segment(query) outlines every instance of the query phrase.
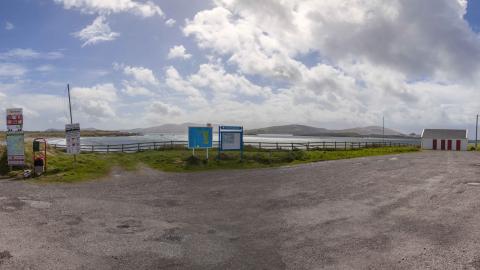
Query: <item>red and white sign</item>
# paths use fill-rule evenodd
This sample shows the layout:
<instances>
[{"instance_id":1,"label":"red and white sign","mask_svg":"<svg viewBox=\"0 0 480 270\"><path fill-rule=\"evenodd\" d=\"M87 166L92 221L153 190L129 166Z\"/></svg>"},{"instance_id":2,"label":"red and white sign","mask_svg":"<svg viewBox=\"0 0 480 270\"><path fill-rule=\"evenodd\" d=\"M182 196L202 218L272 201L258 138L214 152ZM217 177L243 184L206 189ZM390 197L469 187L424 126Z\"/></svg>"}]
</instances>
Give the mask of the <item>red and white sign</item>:
<instances>
[{"instance_id":1,"label":"red and white sign","mask_svg":"<svg viewBox=\"0 0 480 270\"><path fill-rule=\"evenodd\" d=\"M7 131L22 131L23 129L23 110L20 108L9 108L11 109L7 109L7 116L6 120L7 126Z\"/></svg>"}]
</instances>

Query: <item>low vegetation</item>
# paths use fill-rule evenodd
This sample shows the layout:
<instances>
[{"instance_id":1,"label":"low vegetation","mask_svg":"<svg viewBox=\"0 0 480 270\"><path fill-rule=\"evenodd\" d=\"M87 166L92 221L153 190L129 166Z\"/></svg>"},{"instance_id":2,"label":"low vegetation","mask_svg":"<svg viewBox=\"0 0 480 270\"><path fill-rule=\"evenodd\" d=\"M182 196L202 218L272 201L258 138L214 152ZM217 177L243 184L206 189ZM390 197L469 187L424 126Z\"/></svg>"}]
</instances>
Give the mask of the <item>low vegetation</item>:
<instances>
[{"instance_id":1,"label":"low vegetation","mask_svg":"<svg viewBox=\"0 0 480 270\"><path fill-rule=\"evenodd\" d=\"M81 130L81 137L107 137L130 136L134 136L139 134L134 133L119 131L93 130L92 130ZM44 138L65 138L65 131L54 130L50 131L25 131L25 139ZM0 140L4 141L6 136L4 131L0 133Z\"/></svg>"},{"instance_id":2,"label":"low vegetation","mask_svg":"<svg viewBox=\"0 0 480 270\"><path fill-rule=\"evenodd\" d=\"M142 166L146 166L156 169L169 172L186 172L227 169L246 169L274 167L320 161L344 159L371 156L405 153L418 151L417 147L386 147L384 148L373 148L342 151L324 151L320 150L306 151L301 150L287 151L275 151L259 150L251 148L245 151L241 160L239 152L230 152L222 153L219 160L216 151L210 151L210 156L207 161L205 151L196 151L196 156L192 156L192 151L185 149L179 149L156 151L148 151L136 153L112 153L108 154L90 153L83 153L76 156L76 162L73 162L73 157L60 150L48 149L47 173L33 181L48 182L60 182L69 183L99 178L107 175L114 166L130 171L135 170ZM2 151L0 174L11 177L16 176L20 178L22 171L9 172L6 163L6 153ZM27 166L31 167L32 159L31 150L26 152Z\"/></svg>"}]
</instances>

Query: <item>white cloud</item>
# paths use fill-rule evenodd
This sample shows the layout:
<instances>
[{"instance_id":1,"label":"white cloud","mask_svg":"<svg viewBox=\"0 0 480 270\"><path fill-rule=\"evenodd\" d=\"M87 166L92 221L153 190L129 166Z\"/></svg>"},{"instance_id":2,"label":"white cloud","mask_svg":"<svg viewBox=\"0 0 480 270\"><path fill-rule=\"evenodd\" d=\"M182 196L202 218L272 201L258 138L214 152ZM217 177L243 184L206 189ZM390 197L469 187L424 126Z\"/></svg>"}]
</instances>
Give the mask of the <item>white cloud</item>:
<instances>
[{"instance_id":1,"label":"white cloud","mask_svg":"<svg viewBox=\"0 0 480 270\"><path fill-rule=\"evenodd\" d=\"M183 59L188 59L192 57L192 55L187 53L185 47L182 45L178 45L171 48L168 54L168 59L180 58Z\"/></svg>"},{"instance_id":2,"label":"white cloud","mask_svg":"<svg viewBox=\"0 0 480 270\"><path fill-rule=\"evenodd\" d=\"M124 89L123 87L122 92L129 96L146 96L151 97L149 96L154 96L154 93L145 87L139 85L131 82L125 81L123 83Z\"/></svg>"},{"instance_id":3,"label":"white cloud","mask_svg":"<svg viewBox=\"0 0 480 270\"><path fill-rule=\"evenodd\" d=\"M8 21L6 21L5 24L5 30L9 31L14 29L15 28L14 24Z\"/></svg>"},{"instance_id":4,"label":"white cloud","mask_svg":"<svg viewBox=\"0 0 480 270\"><path fill-rule=\"evenodd\" d=\"M210 110L203 111L203 117L218 118L248 119L253 126L297 122L335 127L344 127L377 124L384 113L392 127L417 131L429 125L468 125L475 110L479 94L473 90L480 86L480 38L472 32L464 18L467 1L435 0L417 1L379 0L324 0L280 1L272 0L258 1L216 0L213 8L199 12L192 19L187 21L183 31L187 36L193 37L199 47L211 55L210 59L226 59L228 68L212 63L201 65L197 73L183 77L177 76L175 89L196 89L214 101L224 98L223 104L215 102L210 103ZM244 76L252 76L264 86L257 85ZM267 98L257 95L257 99L246 98L256 93L263 93ZM244 93L242 98L238 98L238 93Z\"/></svg>"},{"instance_id":5,"label":"white cloud","mask_svg":"<svg viewBox=\"0 0 480 270\"><path fill-rule=\"evenodd\" d=\"M0 77L4 77L17 78L22 76L26 74L28 70L24 66L14 63L4 63L0 62Z\"/></svg>"},{"instance_id":6,"label":"white cloud","mask_svg":"<svg viewBox=\"0 0 480 270\"><path fill-rule=\"evenodd\" d=\"M40 65L42 66L38 66L35 70L41 72L50 72L54 70L54 66L50 65Z\"/></svg>"},{"instance_id":7,"label":"white cloud","mask_svg":"<svg viewBox=\"0 0 480 270\"><path fill-rule=\"evenodd\" d=\"M134 79L135 83L136 83L144 85L158 85L158 82L159 83L152 70L144 67L140 67L130 66L124 64L114 63L113 66L115 70L121 70L125 75L129 76Z\"/></svg>"},{"instance_id":8,"label":"white cloud","mask_svg":"<svg viewBox=\"0 0 480 270\"><path fill-rule=\"evenodd\" d=\"M2 53L0 53L0 60L7 60L5 59L14 60L23 60L36 59L53 60L61 58L63 58L63 53L58 51L46 52L39 52L35 50L31 49L16 48Z\"/></svg>"},{"instance_id":9,"label":"white cloud","mask_svg":"<svg viewBox=\"0 0 480 270\"><path fill-rule=\"evenodd\" d=\"M149 107L149 109L151 113L155 113L157 116L160 115L167 116L165 115L174 116L179 115L181 114L181 110L178 107L163 103L164 102L158 101L154 101Z\"/></svg>"},{"instance_id":10,"label":"white cloud","mask_svg":"<svg viewBox=\"0 0 480 270\"><path fill-rule=\"evenodd\" d=\"M187 98L188 102L186 105L197 108L206 106L208 103L207 101L200 91L200 90L195 87L189 82L182 77L174 67L171 66L166 69L165 76L165 82L167 86L175 91L182 96Z\"/></svg>"},{"instance_id":11,"label":"white cloud","mask_svg":"<svg viewBox=\"0 0 480 270\"><path fill-rule=\"evenodd\" d=\"M76 37L82 41L84 41L82 47L89 45L93 45L99 43L99 42L112 41L119 37L120 34L111 30L110 27L103 16L99 16L93 21L91 25L86 26L85 28L80 31L73 34Z\"/></svg>"},{"instance_id":12,"label":"white cloud","mask_svg":"<svg viewBox=\"0 0 480 270\"><path fill-rule=\"evenodd\" d=\"M63 4L65 9L78 9L85 13L95 14L106 15L113 13L127 12L143 17L149 17L157 15L163 17L164 14L160 7L151 1L147 1L121 0L55 0L56 3Z\"/></svg>"},{"instance_id":13,"label":"white cloud","mask_svg":"<svg viewBox=\"0 0 480 270\"><path fill-rule=\"evenodd\" d=\"M116 117L115 104L118 100L117 90L113 84L107 83L109 84L99 84L92 87L76 87L72 88L71 92L72 98L72 103L73 107L91 119L98 120L112 118Z\"/></svg>"},{"instance_id":14,"label":"white cloud","mask_svg":"<svg viewBox=\"0 0 480 270\"><path fill-rule=\"evenodd\" d=\"M173 27L175 25L176 21L177 20L175 20L171 18L169 19L164 23L169 27Z\"/></svg>"}]
</instances>

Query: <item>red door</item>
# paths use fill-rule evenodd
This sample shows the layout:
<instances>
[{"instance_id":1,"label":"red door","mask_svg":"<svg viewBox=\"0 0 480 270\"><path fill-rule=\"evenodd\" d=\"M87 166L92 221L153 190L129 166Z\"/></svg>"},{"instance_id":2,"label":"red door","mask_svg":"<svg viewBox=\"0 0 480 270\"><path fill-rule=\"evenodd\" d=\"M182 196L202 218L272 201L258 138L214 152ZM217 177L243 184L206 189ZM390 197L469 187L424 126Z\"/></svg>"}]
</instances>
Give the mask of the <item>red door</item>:
<instances>
[{"instance_id":1,"label":"red door","mask_svg":"<svg viewBox=\"0 0 480 270\"><path fill-rule=\"evenodd\" d=\"M437 150L437 139L434 139L433 142L433 148L432 146L433 150Z\"/></svg>"},{"instance_id":2,"label":"red door","mask_svg":"<svg viewBox=\"0 0 480 270\"><path fill-rule=\"evenodd\" d=\"M457 151L461 151L461 140L457 140L456 143L456 149Z\"/></svg>"},{"instance_id":3,"label":"red door","mask_svg":"<svg viewBox=\"0 0 480 270\"><path fill-rule=\"evenodd\" d=\"M441 150L445 150L445 145L446 147L445 143L445 140L441 140Z\"/></svg>"},{"instance_id":4,"label":"red door","mask_svg":"<svg viewBox=\"0 0 480 270\"><path fill-rule=\"evenodd\" d=\"M448 140L447 149L448 150L452 150L452 140Z\"/></svg>"}]
</instances>

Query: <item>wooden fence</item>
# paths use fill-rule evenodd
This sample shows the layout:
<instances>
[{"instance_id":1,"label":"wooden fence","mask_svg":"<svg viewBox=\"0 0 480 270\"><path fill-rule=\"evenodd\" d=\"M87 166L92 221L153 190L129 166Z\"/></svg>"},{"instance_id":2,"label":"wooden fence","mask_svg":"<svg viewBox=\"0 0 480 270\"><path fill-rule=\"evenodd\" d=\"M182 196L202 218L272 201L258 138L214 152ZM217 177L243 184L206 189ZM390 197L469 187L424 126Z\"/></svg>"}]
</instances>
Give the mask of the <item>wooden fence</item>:
<instances>
[{"instance_id":1,"label":"wooden fence","mask_svg":"<svg viewBox=\"0 0 480 270\"><path fill-rule=\"evenodd\" d=\"M244 144L247 148L250 147L263 150L294 150L298 149L305 150L344 150L365 148L386 147L390 147L409 146L416 147L420 146L420 142L399 142L391 141L369 142L337 142L332 142L266 142L245 142ZM183 149L188 148L188 141L165 141L161 142L152 142L136 143L107 145L81 145L81 152L113 153L117 152L130 153L151 150ZM65 145L59 144L48 144L55 149L66 149ZM217 148L218 146L218 142L214 142L212 147Z\"/></svg>"}]
</instances>

